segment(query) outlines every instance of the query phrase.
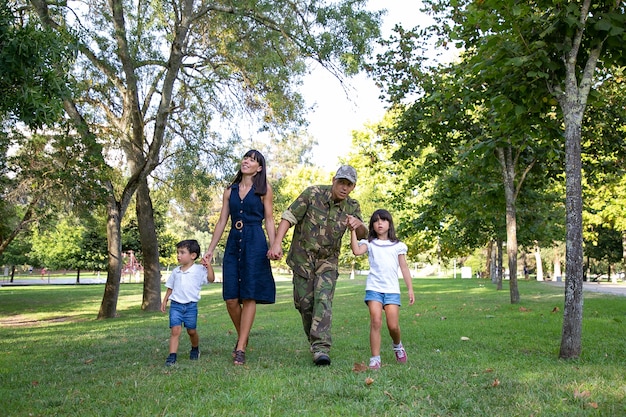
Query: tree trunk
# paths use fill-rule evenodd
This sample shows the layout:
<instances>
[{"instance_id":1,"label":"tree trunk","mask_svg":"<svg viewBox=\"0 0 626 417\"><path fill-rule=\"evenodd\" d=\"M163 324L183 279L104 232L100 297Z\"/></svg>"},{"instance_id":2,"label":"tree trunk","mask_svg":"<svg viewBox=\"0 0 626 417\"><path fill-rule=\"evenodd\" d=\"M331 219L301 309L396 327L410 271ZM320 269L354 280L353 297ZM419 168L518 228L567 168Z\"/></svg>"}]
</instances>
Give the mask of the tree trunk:
<instances>
[{"instance_id":1,"label":"tree trunk","mask_svg":"<svg viewBox=\"0 0 626 417\"><path fill-rule=\"evenodd\" d=\"M77 268L76 284L80 284L80 268Z\"/></svg>"},{"instance_id":2,"label":"tree trunk","mask_svg":"<svg viewBox=\"0 0 626 417\"><path fill-rule=\"evenodd\" d=\"M581 145L580 141L581 125L571 121L566 124L566 220L567 227L566 238L566 276L564 314L560 354L560 358L577 358L581 353L583 305L583 252L582 229L582 199L581 176Z\"/></svg>"},{"instance_id":3,"label":"tree trunk","mask_svg":"<svg viewBox=\"0 0 626 417\"><path fill-rule=\"evenodd\" d=\"M161 304L161 282L159 258L159 250L155 224L154 221L154 212L147 181L143 181L139 186L136 193L136 210L143 257L143 275L144 277L143 290L142 310L149 311L159 311Z\"/></svg>"},{"instance_id":4,"label":"tree trunk","mask_svg":"<svg viewBox=\"0 0 626 417\"><path fill-rule=\"evenodd\" d=\"M493 250L493 241L490 241L486 249L486 259L485 272L490 274L489 275L489 276L492 280L492 282L496 282L494 280L494 269L493 254L492 256Z\"/></svg>"},{"instance_id":5,"label":"tree trunk","mask_svg":"<svg viewBox=\"0 0 626 417\"><path fill-rule=\"evenodd\" d=\"M512 304L519 303L520 298L517 280L517 249L516 220L516 212L515 171L515 167L512 148L509 147L505 148L498 148L496 151L502 170L506 209L506 222L507 244L507 249L509 273L510 299Z\"/></svg>"},{"instance_id":6,"label":"tree trunk","mask_svg":"<svg viewBox=\"0 0 626 417\"><path fill-rule=\"evenodd\" d=\"M496 276L497 282L496 281L497 286L497 290L502 290L503 272L504 272L503 267L503 255L502 248L503 242L500 238L497 241L497 248L496 246L497 254L497 272Z\"/></svg>"},{"instance_id":7,"label":"tree trunk","mask_svg":"<svg viewBox=\"0 0 626 417\"><path fill-rule=\"evenodd\" d=\"M617 282L617 277L616 275L612 276L611 268L611 264L609 261L608 266L608 273L609 281L610 281L614 284L618 283Z\"/></svg>"},{"instance_id":8,"label":"tree trunk","mask_svg":"<svg viewBox=\"0 0 626 417\"><path fill-rule=\"evenodd\" d=\"M527 260L527 254L525 250L521 252L521 258L523 269L524 278L525 280L529 280L529 272Z\"/></svg>"},{"instance_id":9,"label":"tree trunk","mask_svg":"<svg viewBox=\"0 0 626 417\"><path fill-rule=\"evenodd\" d=\"M107 233L108 256L107 277L104 294L97 319L112 318L116 317L116 311L122 267L121 221L122 214L118 202L109 202L108 206Z\"/></svg>"},{"instance_id":10,"label":"tree trunk","mask_svg":"<svg viewBox=\"0 0 626 417\"><path fill-rule=\"evenodd\" d=\"M544 279L543 268L541 256L540 249L537 243L535 243L535 250L534 255L535 253L536 267L536 280L539 281L543 281Z\"/></svg>"}]
</instances>

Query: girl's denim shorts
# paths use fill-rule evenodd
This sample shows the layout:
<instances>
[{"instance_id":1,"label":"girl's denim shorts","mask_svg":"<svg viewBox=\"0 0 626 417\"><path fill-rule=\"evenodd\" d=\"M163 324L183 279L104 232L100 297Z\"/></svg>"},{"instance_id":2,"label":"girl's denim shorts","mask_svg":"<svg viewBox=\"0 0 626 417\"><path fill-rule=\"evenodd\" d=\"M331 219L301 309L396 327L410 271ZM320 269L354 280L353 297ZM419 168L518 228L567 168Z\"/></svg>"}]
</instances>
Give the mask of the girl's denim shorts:
<instances>
[{"instance_id":1,"label":"girl's denim shorts","mask_svg":"<svg viewBox=\"0 0 626 417\"><path fill-rule=\"evenodd\" d=\"M366 290L365 298L364 300L367 305L367 301L375 301L380 302L383 306L391 304L401 306L400 298L400 294L394 293L382 293L370 290Z\"/></svg>"}]
</instances>

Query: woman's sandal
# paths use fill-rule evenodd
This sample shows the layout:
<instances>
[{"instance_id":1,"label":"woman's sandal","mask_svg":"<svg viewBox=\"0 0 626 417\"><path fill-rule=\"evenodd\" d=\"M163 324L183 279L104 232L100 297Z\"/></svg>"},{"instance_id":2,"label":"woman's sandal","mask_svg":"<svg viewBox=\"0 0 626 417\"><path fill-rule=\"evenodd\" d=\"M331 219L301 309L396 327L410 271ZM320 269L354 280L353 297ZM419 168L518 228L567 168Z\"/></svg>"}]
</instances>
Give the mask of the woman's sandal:
<instances>
[{"instance_id":1,"label":"woman's sandal","mask_svg":"<svg viewBox=\"0 0 626 417\"><path fill-rule=\"evenodd\" d=\"M245 363L245 352L241 350L236 350L234 355L234 359L233 364L236 365L244 365Z\"/></svg>"},{"instance_id":2,"label":"woman's sandal","mask_svg":"<svg viewBox=\"0 0 626 417\"><path fill-rule=\"evenodd\" d=\"M239 341L238 338L233 348L232 353L232 357L235 358L236 353ZM248 344L247 341L245 346L247 347Z\"/></svg>"}]
</instances>

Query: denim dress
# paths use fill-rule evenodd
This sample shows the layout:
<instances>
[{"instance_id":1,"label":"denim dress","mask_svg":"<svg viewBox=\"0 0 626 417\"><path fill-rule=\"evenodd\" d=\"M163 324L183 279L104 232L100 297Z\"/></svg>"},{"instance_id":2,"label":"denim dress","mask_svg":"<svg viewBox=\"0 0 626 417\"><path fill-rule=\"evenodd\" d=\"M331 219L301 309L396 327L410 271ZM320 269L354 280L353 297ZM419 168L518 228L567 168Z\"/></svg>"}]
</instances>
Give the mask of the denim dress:
<instances>
[{"instance_id":1,"label":"denim dress","mask_svg":"<svg viewBox=\"0 0 626 417\"><path fill-rule=\"evenodd\" d=\"M239 195L239 183L232 185L229 204L231 227L227 240L223 263L223 300L234 299L244 300L250 299L262 304L270 304L275 303L276 289L271 267L270 261L267 257L268 245L263 227L264 213L264 207L260 196L255 194L254 185L242 200Z\"/></svg>"}]
</instances>

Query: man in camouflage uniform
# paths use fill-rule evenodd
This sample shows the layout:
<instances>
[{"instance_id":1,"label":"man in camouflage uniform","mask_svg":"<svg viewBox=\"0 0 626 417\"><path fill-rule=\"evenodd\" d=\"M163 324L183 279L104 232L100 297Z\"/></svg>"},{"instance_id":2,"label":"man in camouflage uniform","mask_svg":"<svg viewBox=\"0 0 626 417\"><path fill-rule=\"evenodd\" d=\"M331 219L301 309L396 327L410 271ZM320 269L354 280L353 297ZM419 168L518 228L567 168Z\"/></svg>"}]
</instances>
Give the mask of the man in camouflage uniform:
<instances>
[{"instance_id":1,"label":"man in camouflage uniform","mask_svg":"<svg viewBox=\"0 0 626 417\"><path fill-rule=\"evenodd\" d=\"M287 261L293 272L294 304L301 315L304 329L310 344L314 363L319 366L331 364L329 355L331 344L332 304L338 273L338 261L342 238L347 229L356 229L359 238L366 238L368 230L361 220L360 204L349 196L356 184L356 171L352 166L342 165L338 170L332 181L332 185L313 185L304 190L282 215L274 243L270 249L270 258L279 260L282 256L281 243L289 228L295 226Z\"/></svg>"}]
</instances>

